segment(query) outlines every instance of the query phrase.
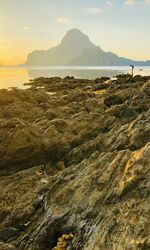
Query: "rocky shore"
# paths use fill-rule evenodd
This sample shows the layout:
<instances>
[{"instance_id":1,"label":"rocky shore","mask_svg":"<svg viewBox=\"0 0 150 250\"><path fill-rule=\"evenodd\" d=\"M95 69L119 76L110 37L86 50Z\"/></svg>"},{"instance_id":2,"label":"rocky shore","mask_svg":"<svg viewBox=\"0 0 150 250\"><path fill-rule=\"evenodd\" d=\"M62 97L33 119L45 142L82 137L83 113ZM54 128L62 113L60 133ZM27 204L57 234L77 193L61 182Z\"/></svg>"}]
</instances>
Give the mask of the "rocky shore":
<instances>
[{"instance_id":1,"label":"rocky shore","mask_svg":"<svg viewBox=\"0 0 150 250\"><path fill-rule=\"evenodd\" d=\"M114 81L106 77L91 80L75 79L71 76L63 79L57 77L51 78L39 78L30 82L28 88L24 90L20 89L0 90L0 214L0 250L91 250L150 250L150 244L150 77L137 76L133 78L129 75L119 75Z\"/></svg>"}]
</instances>

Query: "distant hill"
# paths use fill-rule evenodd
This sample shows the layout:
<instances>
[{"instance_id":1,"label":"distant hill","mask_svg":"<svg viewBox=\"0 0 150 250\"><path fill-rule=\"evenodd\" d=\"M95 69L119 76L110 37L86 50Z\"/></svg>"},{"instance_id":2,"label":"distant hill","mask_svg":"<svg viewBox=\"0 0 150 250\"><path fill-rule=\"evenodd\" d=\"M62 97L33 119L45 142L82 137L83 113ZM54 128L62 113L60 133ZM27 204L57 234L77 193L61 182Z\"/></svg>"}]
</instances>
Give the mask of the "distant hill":
<instances>
[{"instance_id":1,"label":"distant hill","mask_svg":"<svg viewBox=\"0 0 150 250\"><path fill-rule=\"evenodd\" d=\"M87 36L77 29L73 29L68 31L64 37L59 45L53 48L46 50L36 50L29 54L27 57L26 65L30 65L34 66L39 65L63 66L68 66L66 65L73 66L126 66L130 64L134 64L136 66L150 66L150 61L137 61L117 56L117 55L111 52L107 52L103 51L100 47L93 44Z\"/></svg>"}]
</instances>

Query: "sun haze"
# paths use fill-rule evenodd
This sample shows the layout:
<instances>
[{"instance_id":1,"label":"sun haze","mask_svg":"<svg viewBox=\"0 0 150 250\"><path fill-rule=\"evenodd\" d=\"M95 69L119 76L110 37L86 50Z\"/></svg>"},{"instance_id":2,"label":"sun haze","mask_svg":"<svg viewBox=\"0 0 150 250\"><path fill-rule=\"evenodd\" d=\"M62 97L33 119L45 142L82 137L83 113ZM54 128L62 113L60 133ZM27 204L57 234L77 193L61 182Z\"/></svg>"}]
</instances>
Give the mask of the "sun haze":
<instances>
[{"instance_id":1,"label":"sun haze","mask_svg":"<svg viewBox=\"0 0 150 250\"><path fill-rule=\"evenodd\" d=\"M47 49L57 45L68 30L76 27L89 36L92 42L98 45L105 51L111 51L121 56L138 60L150 60L150 50L149 46L150 42L150 14L150 0L112 0L108 1L100 0L82 0L84 1L56 0L0 0L0 65L14 65L23 64L26 60L27 54L36 49Z\"/></svg>"}]
</instances>

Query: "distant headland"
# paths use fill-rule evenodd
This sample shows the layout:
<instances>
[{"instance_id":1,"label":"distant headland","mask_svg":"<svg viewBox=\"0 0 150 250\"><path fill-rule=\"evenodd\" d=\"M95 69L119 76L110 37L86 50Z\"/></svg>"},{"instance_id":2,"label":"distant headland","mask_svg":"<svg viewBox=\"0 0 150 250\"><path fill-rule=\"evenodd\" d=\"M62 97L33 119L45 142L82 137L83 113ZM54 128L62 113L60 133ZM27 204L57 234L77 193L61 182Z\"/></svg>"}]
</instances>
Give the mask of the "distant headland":
<instances>
[{"instance_id":1,"label":"distant headland","mask_svg":"<svg viewBox=\"0 0 150 250\"><path fill-rule=\"evenodd\" d=\"M65 35L60 44L55 47L51 48L47 50L36 50L27 55L27 59L25 65L36 66L43 66L47 65L52 66L127 66L131 64L138 66L150 66L150 60L146 61L137 61L119 56L111 52L106 52L102 50L99 46L97 46L91 42L87 35L86 35L77 29L70 29Z\"/></svg>"}]
</instances>

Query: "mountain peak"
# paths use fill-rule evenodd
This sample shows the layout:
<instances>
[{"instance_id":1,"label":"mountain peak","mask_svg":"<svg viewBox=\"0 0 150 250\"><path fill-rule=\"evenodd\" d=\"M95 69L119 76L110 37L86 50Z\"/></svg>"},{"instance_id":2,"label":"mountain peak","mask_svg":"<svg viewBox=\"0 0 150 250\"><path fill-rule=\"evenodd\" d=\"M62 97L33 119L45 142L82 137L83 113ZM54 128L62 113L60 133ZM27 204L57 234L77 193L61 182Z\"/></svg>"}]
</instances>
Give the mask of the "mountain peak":
<instances>
[{"instance_id":1,"label":"mountain peak","mask_svg":"<svg viewBox=\"0 0 150 250\"><path fill-rule=\"evenodd\" d=\"M84 33L79 30L80 29L74 28L73 28L69 30L68 29L67 33L78 33L82 34Z\"/></svg>"},{"instance_id":2,"label":"mountain peak","mask_svg":"<svg viewBox=\"0 0 150 250\"><path fill-rule=\"evenodd\" d=\"M145 65L150 66L150 61L144 62L140 61L136 61L121 57L119 57L115 54L111 52L104 52L100 47L95 45L90 41L89 37L82 32L78 28L73 28L67 32L59 45L53 48L49 49L45 51L34 51L28 55L26 65L47 65L60 66L69 65L74 66L72 65L85 66L85 65L92 66L124 66L132 64L135 65Z\"/></svg>"},{"instance_id":3,"label":"mountain peak","mask_svg":"<svg viewBox=\"0 0 150 250\"><path fill-rule=\"evenodd\" d=\"M86 35L83 33L78 29L74 28L75 29L72 29L67 32L62 40L61 44L65 44L67 46L72 44L73 45L77 44L78 45L82 43L83 44L87 47L91 47L92 44L90 40L87 35Z\"/></svg>"}]
</instances>

